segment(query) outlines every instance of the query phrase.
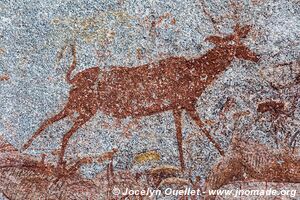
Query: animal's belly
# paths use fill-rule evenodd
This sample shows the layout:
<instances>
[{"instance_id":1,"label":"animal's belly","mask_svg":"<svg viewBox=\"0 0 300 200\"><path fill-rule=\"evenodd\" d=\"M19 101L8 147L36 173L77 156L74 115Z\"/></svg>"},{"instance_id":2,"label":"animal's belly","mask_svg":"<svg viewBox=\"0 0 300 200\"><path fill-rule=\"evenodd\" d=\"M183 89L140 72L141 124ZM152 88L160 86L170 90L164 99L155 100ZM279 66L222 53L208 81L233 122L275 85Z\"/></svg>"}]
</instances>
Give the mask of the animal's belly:
<instances>
[{"instance_id":1,"label":"animal's belly","mask_svg":"<svg viewBox=\"0 0 300 200\"><path fill-rule=\"evenodd\" d=\"M115 86L110 90L103 90L99 92L99 109L105 113L113 116L119 118L123 118L127 116L145 116L165 111L169 109L172 105L172 96L165 90L161 90L157 88L153 87L145 90L146 89L138 87L133 88L129 87L125 88L127 86Z\"/></svg>"}]
</instances>

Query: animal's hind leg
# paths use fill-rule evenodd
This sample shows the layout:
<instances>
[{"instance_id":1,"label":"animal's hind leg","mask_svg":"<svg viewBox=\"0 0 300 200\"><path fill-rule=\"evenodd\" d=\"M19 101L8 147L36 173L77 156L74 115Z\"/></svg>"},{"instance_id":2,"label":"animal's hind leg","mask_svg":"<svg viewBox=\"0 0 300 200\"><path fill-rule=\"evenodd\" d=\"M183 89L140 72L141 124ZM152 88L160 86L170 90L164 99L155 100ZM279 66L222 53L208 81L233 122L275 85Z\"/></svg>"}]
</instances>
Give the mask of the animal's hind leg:
<instances>
[{"instance_id":1,"label":"animal's hind leg","mask_svg":"<svg viewBox=\"0 0 300 200\"><path fill-rule=\"evenodd\" d=\"M96 112L91 113L88 113L80 114L79 118L78 116L70 130L63 136L60 153L59 154L59 158L58 165L61 166L64 164L64 156L67 145L69 140L74 133L92 117L95 113Z\"/></svg>"},{"instance_id":2,"label":"animal's hind leg","mask_svg":"<svg viewBox=\"0 0 300 200\"><path fill-rule=\"evenodd\" d=\"M221 148L219 144L215 141L207 130L207 129L204 128L204 123L203 123L198 115L197 110L196 112L195 106L192 106L187 109L186 110L191 117L196 123L203 131L205 135L210 141L211 142L212 142L216 149L219 151L220 155L224 156L224 152Z\"/></svg>"},{"instance_id":3,"label":"animal's hind leg","mask_svg":"<svg viewBox=\"0 0 300 200\"><path fill-rule=\"evenodd\" d=\"M25 150L32 144L33 140L41 134L47 127L55 122L60 120L64 118L69 114L66 110L65 108L64 110L63 110L54 116L44 121L38 129L25 144L22 149Z\"/></svg>"}]
</instances>

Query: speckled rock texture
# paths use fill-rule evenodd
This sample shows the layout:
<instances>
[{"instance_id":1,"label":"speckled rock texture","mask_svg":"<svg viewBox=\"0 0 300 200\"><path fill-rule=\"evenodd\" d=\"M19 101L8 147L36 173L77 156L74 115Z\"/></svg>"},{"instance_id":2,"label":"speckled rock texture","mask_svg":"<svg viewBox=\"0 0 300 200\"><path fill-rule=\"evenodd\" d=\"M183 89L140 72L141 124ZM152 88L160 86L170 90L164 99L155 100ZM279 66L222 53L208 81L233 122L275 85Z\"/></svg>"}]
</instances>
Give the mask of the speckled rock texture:
<instances>
[{"instance_id":1,"label":"speckled rock texture","mask_svg":"<svg viewBox=\"0 0 300 200\"><path fill-rule=\"evenodd\" d=\"M99 200L126 199L300 199L300 24L300 2L296 0L247 0L243 1L181 0L65 0L0 0L0 199L32 200L41 199L95 199ZM263 195L240 193L237 197L233 195L209 195L210 191L223 189L237 191L266 190L289 191L289 194ZM197 195L185 194L167 194L163 191L180 191L186 189L200 191ZM141 190L162 191L156 195L142 194ZM136 190L138 194L125 194L126 190Z\"/></svg>"}]
</instances>

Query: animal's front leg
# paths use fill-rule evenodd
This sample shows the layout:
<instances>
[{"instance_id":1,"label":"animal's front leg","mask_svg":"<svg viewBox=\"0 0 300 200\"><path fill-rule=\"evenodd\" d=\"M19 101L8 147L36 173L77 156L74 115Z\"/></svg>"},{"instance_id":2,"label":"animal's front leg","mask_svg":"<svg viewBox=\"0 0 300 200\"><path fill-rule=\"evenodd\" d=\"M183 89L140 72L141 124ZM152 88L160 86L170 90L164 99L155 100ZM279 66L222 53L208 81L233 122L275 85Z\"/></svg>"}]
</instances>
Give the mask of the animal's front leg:
<instances>
[{"instance_id":1,"label":"animal's front leg","mask_svg":"<svg viewBox=\"0 0 300 200\"><path fill-rule=\"evenodd\" d=\"M194 105L192 106L187 109L186 110L191 117L202 130L207 138L208 138L210 142L212 142L216 149L219 151L220 155L224 156L224 152L221 148L219 144L214 140L210 134L207 129L204 128L204 123L203 123L198 115L198 114Z\"/></svg>"},{"instance_id":2,"label":"animal's front leg","mask_svg":"<svg viewBox=\"0 0 300 200\"><path fill-rule=\"evenodd\" d=\"M184 157L183 156L182 139L183 141L182 134L182 123L181 118L182 114L182 110L178 109L174 110L173 111L174 118L176 130L177 145L178 143L179 158L182 171L183 170L185 169Z\"/></svg>"}]
</instances>

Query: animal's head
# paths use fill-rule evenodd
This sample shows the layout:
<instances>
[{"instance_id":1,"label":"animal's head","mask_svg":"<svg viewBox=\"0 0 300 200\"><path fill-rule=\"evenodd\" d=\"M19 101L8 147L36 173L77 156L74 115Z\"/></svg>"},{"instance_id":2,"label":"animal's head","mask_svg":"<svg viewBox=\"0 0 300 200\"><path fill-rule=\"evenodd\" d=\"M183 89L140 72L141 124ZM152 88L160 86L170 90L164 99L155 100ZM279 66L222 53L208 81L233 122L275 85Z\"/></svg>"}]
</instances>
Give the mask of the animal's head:
<instances>
[{"instance_id":1,"label":"animal's head","mask_svg":"<svg viewBox=\"0 0 300 200\"><path fill-rule=\"evenodd\" d=\"M242 43L241 39L246 38L248 34L252 27L248 25L241 27L237 24L234 28L234 33L229 35L225 37L215 36L210 36L204 40L208 41L216 45L217 47L228 48L230 51L234 56L235 57L239 59L249 60L254 62L258 62L259 60L259 56L255 53L250 50L247 46Z\"/></svg>"}]
</instances>

